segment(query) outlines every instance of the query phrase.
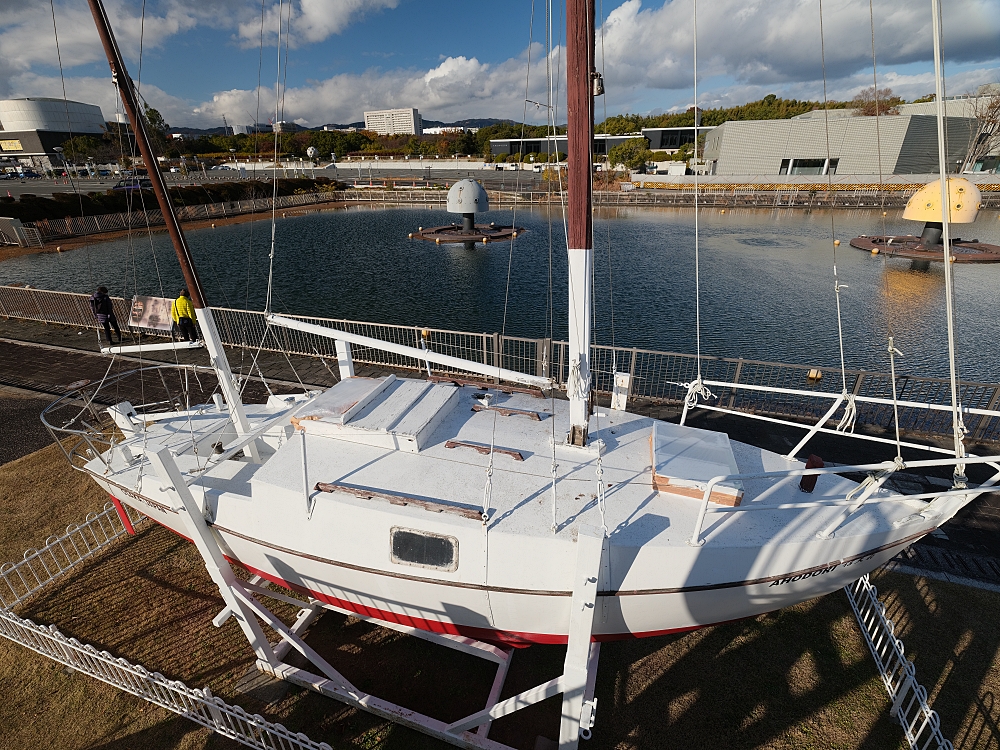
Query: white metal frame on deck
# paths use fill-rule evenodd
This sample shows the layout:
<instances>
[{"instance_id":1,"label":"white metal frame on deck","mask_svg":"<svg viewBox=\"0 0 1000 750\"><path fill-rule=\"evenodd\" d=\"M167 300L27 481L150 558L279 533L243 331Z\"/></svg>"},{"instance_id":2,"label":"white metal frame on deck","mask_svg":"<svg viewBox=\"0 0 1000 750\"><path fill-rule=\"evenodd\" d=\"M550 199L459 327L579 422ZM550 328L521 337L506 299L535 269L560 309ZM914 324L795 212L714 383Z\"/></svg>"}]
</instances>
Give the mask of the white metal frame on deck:
<instances>
[{"instance_id":1,"label":"white metal frame on deck","mask_svg":"<svg viewBox=\"0 0 1000 750\"><path fill-rule=\"evenodd\" d=\"M434 633L366 617L311 599L304 607L302 601L260 586L264 579L256 576L249 581L240 580L226 560L216 536L167 447L148 456L173 509L178 511L226 605L212 622L218 627L235 616L256 656L259 670L468 750L514 750L487 737L492 721L556 695L563 695L558 749L575 750L581 737L588 740L596 712L595 686L600 647L592 638L598 588L605 551L603 531L590 526L580 526L577 539L577 563L570 607L568 644L562 675L509 698L499 700L513 652L467 637ZM450 724L368 694L359 689L303 641L302 635L325 607L497 663L497 671L485 708ZM302 607L293 626L287 626L258 600L260 595ZM294 647L322 674L317 674L285 663L282 658ZM272 648L257 618L278 633L283 641Z\"/></svg>"}]
</instances>

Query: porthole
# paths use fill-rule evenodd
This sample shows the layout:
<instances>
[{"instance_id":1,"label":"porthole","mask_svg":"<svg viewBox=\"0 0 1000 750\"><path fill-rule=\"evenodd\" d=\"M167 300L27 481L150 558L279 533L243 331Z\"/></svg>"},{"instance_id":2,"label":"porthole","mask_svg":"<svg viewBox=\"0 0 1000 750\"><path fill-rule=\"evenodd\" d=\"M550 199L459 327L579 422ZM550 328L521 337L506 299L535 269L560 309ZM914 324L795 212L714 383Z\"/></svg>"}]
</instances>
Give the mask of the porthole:
<instances>
[{"instance_id":1,"label":"porthole","mask_svg":"<svg viewBox=\"0 0 1000 750\"><path fill-rule=\"evenodd\" d=\"M394 563L444 571L455 571L458 566L458 540L454 537L410 529L393 527L390 532L390 545L391 559Z\"/></svg>"}]
</instances>

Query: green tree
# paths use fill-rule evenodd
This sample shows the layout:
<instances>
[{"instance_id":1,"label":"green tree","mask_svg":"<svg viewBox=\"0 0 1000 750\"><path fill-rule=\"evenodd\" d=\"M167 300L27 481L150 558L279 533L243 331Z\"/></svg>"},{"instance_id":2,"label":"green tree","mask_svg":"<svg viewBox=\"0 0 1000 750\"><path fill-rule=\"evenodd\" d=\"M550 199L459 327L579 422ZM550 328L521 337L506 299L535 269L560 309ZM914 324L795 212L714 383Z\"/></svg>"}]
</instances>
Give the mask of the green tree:
<instances>
[{"instance_id":1,"label":"green tree","mask_svg":"<svg viewBox=\"0 0 1000 750\"><path fill-rule=\"evenodd\" d=\"M636 170L641 168L651 159L652 155L645 138L637 137L628 140L610 149L608 153L608 161L613 167L622 166L629 170Z\"/></svg>"}]
</instances>

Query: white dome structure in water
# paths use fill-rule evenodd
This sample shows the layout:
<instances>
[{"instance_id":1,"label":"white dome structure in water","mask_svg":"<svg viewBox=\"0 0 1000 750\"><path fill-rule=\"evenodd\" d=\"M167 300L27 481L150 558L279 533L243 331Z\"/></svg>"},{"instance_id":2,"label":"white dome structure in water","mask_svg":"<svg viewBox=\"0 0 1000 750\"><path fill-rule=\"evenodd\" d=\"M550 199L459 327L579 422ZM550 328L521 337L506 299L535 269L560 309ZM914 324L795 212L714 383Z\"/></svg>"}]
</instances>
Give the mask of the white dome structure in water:
<instances>
[{"instance_id":1,"label":"white dome structure in water","mask_svg":"<svg viewBox=\"0 0 1000 750\"><path fill-rule=\"evenodd\" d=\"M469 177L456 182L450 189L447 198L447 211L451 213L466 214L482 213L489 210L489 200L486 191L481 184Z\"/></svg>"}]
</instances>

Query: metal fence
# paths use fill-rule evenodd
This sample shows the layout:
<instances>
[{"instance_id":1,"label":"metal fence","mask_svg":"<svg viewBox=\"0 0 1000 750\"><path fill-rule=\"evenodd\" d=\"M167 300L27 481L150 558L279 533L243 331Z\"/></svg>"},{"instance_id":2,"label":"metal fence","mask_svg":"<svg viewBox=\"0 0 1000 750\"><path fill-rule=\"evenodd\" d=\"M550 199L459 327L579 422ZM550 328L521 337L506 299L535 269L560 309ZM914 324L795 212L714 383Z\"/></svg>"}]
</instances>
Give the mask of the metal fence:
<instances>
[{"instance_id":1,"label":"metal fence","mask_svg":"<svg viewBox=\"0 0 1000 750\"><path fill-rule=\"evenodd\" d=\"M893 622L887 617L884 605L879 601L876 587L865 576L844 589L875 662L892 704L889 714L902 725L905 737L911 748L922 750L952 750L953 744L942 736L938 714L928 706L926 689L917 682L915 666L905 655L903 644L895 635Z\"/></svg>"},{"instance_id":2,"label":"metal fence","mask_svg":"<svg viewBox=\"0 0 1000 750\"><path fill-rule=\"evenodd\" d=\"M312 323L419 348L422 340L434 351L485 364L552 378L558 386L564 385L569 372L569 344L553 340L394 325L305 316L289 316ZM822 383L835 383L839 393L840 369L722 357L704 356L700 359L703 379L743 385L812 391L818 396L717 387L713 404L741 411L785 418L815 421L831 407ZM595 390L608 395L613 389L614 372L631 374L630 398L665 404L681 404L698 371L696 355L632 348L595 345L590 351ZM221 308L212 308L220 334L225 344L312 357L336 358L332 339L289 329L268 327L261 312ZM97 329L85 295L0 285L0 316ZM950 389L947 379L898 375L896 379L897 398L922 406L900 406L900 428L913 433L951 436L951 414L925 408L924 404L949 405ZM892 399L892 380L888 373L846 370L848 392L861 397ZM965 408L995 411L1000 405L1000 385L963 381L959 392ZM357 363L418 371L426 367L425 361L364 347L353 347L352 354ZM962 416L972 441L1000 441L1000 416L966 413ZM857 425L877 429L892 427L892 405L857 402ZM113 298L119 320L128 320L129 301ZM822 380L809 379L810 370L822 369ZM832 419L840 419L843 407Z\"/></svg>"},{"instance_id":3,"label":"metal fence","mask_svg":"<svg viewBox=\"0 0 1000 750\"><path fill-rule=\"evenodd\" d=\"M46 627L20 617L10 610L15 606L127 533L113 504L108 503L102 512L89 514L83 523L71 525L63 535L50 537L42 548L28 550L21 561L0 566L0 635L40 654L175 713L245 745L262 750L332 750L328 744L314 742L303 734L294 732L215 697L207 687L201 690L193 689L181 682L168 679L158 672L152 673L143 667L65 636L53 625ZM135 523L144 518L129 508L129 518Z\"/></svg>"},{"instance_id":4,"label":"metal fence","mask_svg":"<svg viewBox=\"0 0 1000 750\"><path fill-rule=\"evenodd\" d=\"M22 560L16 563L4 563L0 568L0 609L10 609L73 568L96 554L104 547L127 533L126 529L113 504L108 502L102 512L89 514L82 523L70 525L64 534L49 537L41 549L30 549L25 552ZM128 508L130 523L137 524L145 518Z\"/></svg>"}]
</instances>

